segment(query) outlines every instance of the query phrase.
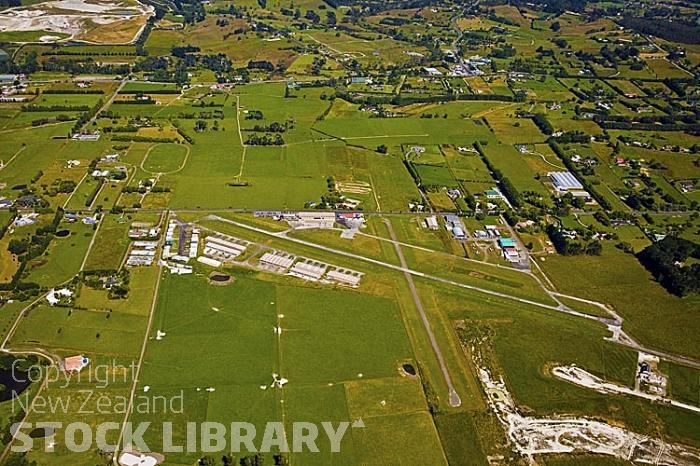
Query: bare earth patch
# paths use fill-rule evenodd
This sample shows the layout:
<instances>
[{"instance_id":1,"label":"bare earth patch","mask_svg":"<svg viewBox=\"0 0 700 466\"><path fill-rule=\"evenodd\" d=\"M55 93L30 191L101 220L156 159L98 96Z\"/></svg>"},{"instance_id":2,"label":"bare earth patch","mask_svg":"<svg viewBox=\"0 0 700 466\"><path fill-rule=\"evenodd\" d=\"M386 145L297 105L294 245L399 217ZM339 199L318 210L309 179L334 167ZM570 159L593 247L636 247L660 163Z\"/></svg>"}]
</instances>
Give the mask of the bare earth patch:
<instances>
[{"instance_id":1,"label":"bare earth patch","mask_svg":"<svg viewBox=\"0 0 700 466\"><path fill-rule=\"evenodd\" d=\"M44 31L48 33L40 37L41 42L51 42L61 39L56 34L66 34L72 39L101 44L126 44L134 41L154 11L152 7L143 5L133 0L115 1L111 2L95 0L59 0L8 9L0 13L0 32L37 31Z\"/></svg>"}]
</instances>

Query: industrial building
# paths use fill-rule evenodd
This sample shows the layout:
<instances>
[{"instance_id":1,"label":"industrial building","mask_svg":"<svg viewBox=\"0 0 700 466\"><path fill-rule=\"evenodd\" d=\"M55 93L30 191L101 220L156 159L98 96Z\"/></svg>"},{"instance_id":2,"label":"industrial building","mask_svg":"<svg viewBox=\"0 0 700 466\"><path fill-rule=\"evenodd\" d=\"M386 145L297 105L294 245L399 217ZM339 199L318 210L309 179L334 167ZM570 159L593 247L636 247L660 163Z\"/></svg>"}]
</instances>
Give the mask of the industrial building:
<instances>
[{"instance_id":1,"label":"industrial building","mask_svg":"<svg viewBox=\"0 0 700 466\"><path fill-rule=\"evenodd\" d=\"M575 191L579 191L583 190L583 185L578 181L574 175L569 172L549 172L548 176L556 190L562 192Z\"/></svg>"},{"instance_id":2,"label":"industrial building","mask_svg":"<svg viewBox=\"0 0 700 466\"><path fill-rule=\"evenodd\" d=\"M457 215L452 214L448 214L444 216L445 224L446 229L452 233L454 239L461 240L467 239L467 234L465 229L460 219Z\"/></svg>"},{"instance_id":3,"label":"industrial building","mask_svg":"<svg viewBox=\"0 0 700 466\"><path fill-rule=\"evenodd\" d=\"M267 252L259 260L260 266L270 269L278 273L283 273L287 271L292 265L296 257L279 252L271 253Z\"/></svg>"},{"instance_id":4,"label":"industrial building","mask_svg":"<svg viewBox=\"0 0 700 466\"><path fill-rule=\"evenodd\" d=\"M298 262L290 269L289 274L296 277L311 281L318 281L325 273L328 265L308 259L307 260Z\"/></svg>"},{"instance_id":5,"label":"industrial building","mask_svg":"<svg viewBox=\"0 0 700 466\"><path fill-rule=\"evenodd\" d=\"M498 240L499 245L502 249L503 255L505 259L511 262L519 262L520 256L517 246L514 240L510 238L503 238L503 237Z\"/></svg>"},{"instance_id":6,"label":"industrial building","mask_svg":"<svg viewBox=\"0 0 700 466\"><path fill-rule=\"evenodd\" d=\"M290 221L290 224L295 228L311 228L328 229L333 228L336 221L336 214L333 212L297 212L295 221Z\"/></svg>"},{"instance_id":7,"label":"industrial building","mask_svg":"<svg viewBox=\"0 0 700 466\"><path fill-rule=\"evenodd\" d=\"M343 269L330 270L326 275L326 279L330 281L335 282L339 284L353 287L357 287L362 278L363 274L351 270Z\"/></svg>"},{"instance_id":8,"label":"industrial building","mask_svg":"<svg viewBox=\"0 0 700 466\"><path fill-rule=\"evenodd\" d=\"M431 230L435 231L439 229L439 225L436 215L431 215L433 216L426 217L424 221L426 227Z\"/></svg>"},{"instance_id":9,"label":"industrial building","mask_svg":"<svg viewBox=\"0 0 700 466\"><path fill-rule=\"evenodd\" d=\"M231 260L241 255L247 248L247 244L243 244L234 238L223 238L219 236L209 236L205 237L204 254L217 259Z\"/></svg>"}]
</instances>

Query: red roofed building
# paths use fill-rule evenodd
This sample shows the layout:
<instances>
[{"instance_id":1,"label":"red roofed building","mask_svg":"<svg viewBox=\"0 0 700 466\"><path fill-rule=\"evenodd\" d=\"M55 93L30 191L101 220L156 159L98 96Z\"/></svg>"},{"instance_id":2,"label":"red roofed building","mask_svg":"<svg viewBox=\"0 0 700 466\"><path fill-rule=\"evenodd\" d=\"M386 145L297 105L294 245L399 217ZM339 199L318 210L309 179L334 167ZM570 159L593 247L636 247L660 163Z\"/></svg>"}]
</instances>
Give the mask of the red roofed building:
<instances>
[{"instance_id":1,"label":"red roofed building","mask_svg":"<svg viewBox=\"0 0 700 466\"><path fill-rule=\"evenodd\" d=\"M79 372L90 363L89 358L82 355L75 356L66 358L62 361L61 366L64 371L68 373Z\"/></svg>"}]
</instances>

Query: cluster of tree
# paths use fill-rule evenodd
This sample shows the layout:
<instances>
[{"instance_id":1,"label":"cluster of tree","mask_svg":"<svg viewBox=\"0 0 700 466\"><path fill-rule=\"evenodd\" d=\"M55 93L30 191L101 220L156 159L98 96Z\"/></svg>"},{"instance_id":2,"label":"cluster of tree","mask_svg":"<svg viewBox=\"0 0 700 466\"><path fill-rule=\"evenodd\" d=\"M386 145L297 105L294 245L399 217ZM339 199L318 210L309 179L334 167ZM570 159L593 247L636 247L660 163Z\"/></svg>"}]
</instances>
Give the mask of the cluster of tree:
<instances>
[{"instance_id":1,"label":"cluster of tree","mask_svg":"<svg viewBox=\"0 0 700 466\"><path fill-rule=\"evenodd\" d=\"M546 117L546 115L542 113L537 113L533 115L532 120L545 135L551 135L554 131L553 127Z\"/></svg>"},{"instance_id":2,"label":"cluster of tree","mask_svg":"<svg viewBox=\"0 0 700 466\"><path fill-rule=\"evenodd\" d=\"M273 136L269 134L258 135L260 134L253 134L248 137L245 142L246 145L273 146L279 146L284 145L285 141L281 134L277 133Z\"/></svg>"},{"instance_id":3,"label":"cluster of tree","mask_svg":"<svg viewBox=\"0 0 700 466\"><path fill-rule=\"evenodd\" d=\"M622 121L608 120L600 118L594 118L594 120L602 129L625 130L651 131L696 132L700 131L700 123L690 124L691 125L675 123L669 124L655 123L626 122Z\"/></svg>"},{"instance_id":4,"label":"cluster of tree","mask_svg":"<svg viewBox=\"0 0 700 466\"><path fill-rule=\"evenodd\" d=\"M75 134L79 132L83 127L86 124L94 117L95 117L102 107L103 105L103 100L99 99L94 106L90 108L79 116L74 125L71 131L71 134Z\"/></svg>"},{"instance_id":5,"label":"cluster of tree","mask_svg":"<svg viewBox=\"0 0 700 466\"><path fill-rule=\"evenodd\" d=\"M233 69L231 60L223 53L202 55L193 53L186 53L182 58L182 63L187 67L201 66L216 73L228 73Z\"/></svg>"},{"instance_id":6,"label":"cluster of tree","mask_svg":"<svg viewBox=\"0 0 700 466\"><path fill-rule=\"evenodd\" d=\"M177 121L175 121L174 124L179 135L188 143L193 145L195 144L195 140L179 125Z\"/></svg>"},{"instance_id":7,"label":"cluster of tree","mask_svg":"<svg viewBox=\"0 0 700 466\"><path fill-rule=\"evenodd\" d=\"M682 296L700 292L700 264L685 265L681 264L690 257L700 260L700 245L691 241L673 236L668 236L662 240L654 243L640 252L637 256L640 261L669 292Z\"/></svg>"},{"instance_id":8,"label":"cluster of tree","mask_svg":"<svg viewBox=\"0 0 700 466\"><path fill-rule=\"evenodd\" d=\"M151 72L153 71L167 69L169 65L169 61L168 58L161 56L157 57L148 57L138 61L134 65L134 72Z\"/></svg>"},{"instance_id":9,"label":"cluster of tree","mask_svg":"<svg viewBox=\"0 0 700 466\"><path fill-rule=\"evenodd\" d=\"M491 51L490 56L494 58L502 59L506 59L515 56L517 52L515 48L511 44L507 44L502 47L496 48Z\"/></svg>"},{"instance_id":10,"label":"cluster of tree","mask_svg":"<svg viewBox=\"0 0 700 466\"><path fill-rule=\"evenodd\" d=\"M120 64L98 63L91 57L79 59L60 59L57 57L50 57L41 63L40 69L44 71L53 72L64 72L76 75L85 74L127 75L130 71L129 64ZM25 64L20 66L18 72L27 73L32 73L39 70L39 64L35 67L30 65Z\"/></svg>"},{"instance_id":11,"label":"cluster of tree","mask_svg":"<svg viewBox=\"0 0 700 466\"><path fill-rule=\"evenodd\" d=\"M509 26L519 27L519 24L515 21L509 18L504 17L499 15L493 10L489 10L487 17L491 21Z\"/></svg>"},{"instance_id":12,"label":"cluster of tree","mask_svg":"<svg viewBox=\"0 0 700 466\"><path fill-rule=\"evenodd\" d=\"M234 457L231 455L223 455L220 461L217 461L213 456L205 456L199 459L197 463L198 466L233 466L238 463L241 466L263 466L264 462L264 456L258 453L258 454L247 456L243 456L236 462ZM288 465L288 460L284 455L276 454L273 457L273 466L284 466Z\"/></svg>"},{"instance_id":13,"label":"cluster of tree","mask_svg":"<svg viewBox=\"0 0 700 466\"><path fill-rule=\"evenodd\" d=\"M160 193L171 192L171 188L162 186L155 186L151 187L149 183L145 183L138 187L136 186L126 186L122 188L121 193L134 193L145 194L148 192L150 187L150 192L155 193Z\"/></svg>"},{"instance_id":14,"label":"cluster of tree","mask_svg":"<svg viewBox=\"0 0 700 466\"><path fill-rule=\"evenodd\" d=\"M697 115L686 113L685 114L663 115L648 115L632 117L624 115L599 115L595 117L596 122L601 121L610 121L627 123L644 124L667 125L680 124L687 124L689 125L696 124L697 120Z\"/></svg>"},{"instance_id":15,"label":"cluster of tree","mask_svg":"<svg viewBox=\"0 0 700 466\"><path fill-rule=\"evenodd\" d=\"M150 79L154 81L165 82L174 82L179 85L183 85L189 82L189 77L187 69L187 65L184 60L178 59L174 67L173 71L170 71L170 60L166 57L148 57L134 64L134 71L151 72Z\"/></svg>"},{"instance_id":16,"label":"cluster of tree","mask_svg":"<svg viewBox=\"0 0 700 466\"><path fill-rule=\"evenodd\" d=\"M67 194L72 193L75 189L77 185L76 181L70 180L66 180L56 179L54 183L45 190L45 192L49 197L53 197L60 193Z\"/></svg>"},{"instance_id":17,"label":"cluster of tree","mask_svg":"<svg viewBox=\"0 0 700 466\"><path fill-rule=\"evenodd\" d=\"M360 94L341 91L336 94L337 97L352 103L372 106L388 104L399 106L403 106L421 103L439 103L455 101L494 101L511 102L518 99L510 95L478 94L425 95L421 96L415 95L410 95L383 96L368 94Z\"/></svg>"},{"instance_id":18,"label":"cluster of tree","mask_svg":"<svg viewBox=\"0 0 700 466\"><path fill-rule=\"evenodd\" d=\"M326 59L321 57L314 57L311 67L310 71L312 75L320 75L321 71L323 67L326 63Z\"/></svg>"},{"instance_id":19,"label":"cluster of tree","mask_svg":"<svg viewBox=\"0 0 700 466\"><path fill-rule=\"evenodd\" d=\"M534 5L541 7L545 12L559 14L569 11L580 13L584 12L588 3L590 3L589 0L533 0L535 1L527 0L512 0L510 3L527 7Z\"/></svg>"},{"instance_id":20,"label":"cluster of tree","mask_svg":"<svg viewBox=\"0 0 700 466\"><path fill-rule=\"evenodd\" d=\"M251 129L243 129L243 131L248 131L268 133L283 133L287 131L287 125L276 122L272 122L271 124L267 125L256 125Z\"/></svg>"},{"instance_id":21,"label":"cluster of tree","mask_svg":"<svg viewBox=\"0 0 700 466\"><path fill-rule=\"evenodd\" d=\"M203 21L206 16L205 3L200 0L144 0L144 3L153 5L156 9L156 18L160 19L164 13L163 7L166 7L174 13L183 16L185 24L192 24Z\"/></svg>"},{"instance_id":22,"label":"cluster of tree","mask_svg":"<svg viewBox=\"0 0 700 466\"><path fill-rule=\"evenodd\" d=\"M686 88L687 84L687 80L666 78L663 83L673 91L677 95L682 98L687 95Z\"/></svg>"},{"instance_id":23,"label":"cluster of tree","mask_svg":"<svg viewBox=\"0 0 700 466\"><path fill-rule=\"evenodd\" d=\"M147 55L147 52L144 47L147 40L154 26L157 19L157 15L149 18L146 23L139 36L134 42L137 55Z\"/></svg>"},{"instance_id":24,"label":"cluster of tree","mask_svg":"<svg viewBox=\"0 0 700 466\"><path fill-rule=\"evenodd\" d=\"M95 55L95 51L87 51L73 50L62 48L52 48L52 49L40 52L42 56L82 56L86 57ZM133 56L137 55L135 51L134 52L128 51L114 51L100 50L99 55L102 56ZM57 47L58 47L58 44L53 44Z\"/></svg>"},{"instance_id":25,"label":"cluster of tree","mask_svg":"<svg viewBox=\"0 0 700 466\"><path fill-rule=\"evenodd\" d=\"M350 7L348 14L357 17L363 14L371 16L380 12L391 10L422 8L429 6L443 4L442 0L322 0L329 6L334 9L341 7Z\"/></svg>"},{"instance_id":26,"label":"cluster of tree","mask_svg":"<svg viewBox=\"0 0 700 466\"><path fill-rule=\"evenodd\" d=\"M193 113L180 112L176 118L183 119L202 119L206 120L215 119L224 119L224 114L222 110L215 110L212 112L201 112L197 113L191 112Z\"/></svg>"},{"instance_id":27,"label":"cluster of tree","mask_svg":"<svg viewBox=\"0 0 700 466\"><path fill-rule=\"evenodd\" d=\"M640 51L635 47L627 45L615 47L614 49L610 49L606 43L600 50L600 54L610 62L616 64L620 60L625 61L631 58L635 58L639 56Z\"/></svg>"},{"instance_id":28,"label":"cluster of tree","mask_svg":"<svg viewBox=\"0 0 700 466\"><path fill-rule=\"evenodd\" d=\"M121 126L106 126L102 128L105 133L134 133L138 132L138 127L131 124Z\"/></svg>"},{"instance_id":29,"label":"cluster of tree","mask_svg":"<svg viewBox=\"0 0 700 466\"><path fill-rule=\"evenodd\" d=\"M90 192L87 197L84 205L89 208L93 203L100 191L104 182L103 178L97 178L95 184Z\"/></svg>"},{"instance_id":30,"label":"cluster of tree","mask_svg":"<svg viewBox=\"0 0 700 466\"><path fill-rule=\"evenodd\" d=\"M320 17L314 10L307 10L304 16L304 18L310 21L315 24L321 23L320 22L321 18Z\"/></svg>"},{"instance_id":31,"label":"cluster of tree","mask_svg":"<svg viewBox=\"0 0 700 466\"><path fill-rule=\"evenodd\" d=\"M6 460L5 463L6 466L37 466L36 461L31 460L26 457L26 453L11 453ZM19 423L24 415L20 409L14 417L16 418L18 417L20 418L15 421ZM11 441L12 437L9 428L5 433L11 437L4 439L7 444ZM18 2L21 0L1 0L4 1L12 2L16 1Z\"/></svg>"},{"instance_id":32,"label":"cluster of tree","mask_svg":"<svg viewBox=\"0 0 700 466\"><path fill-rule=\"evenodd\" d=\"M590 142L590 136L587 134L579 130L565 132L558 136L550 138L558 143L563 144L569 144L573 143L580 144L585 144Z\"/></svg>"},{"instance_id":33,"label":"cluster of tree","mask_svg":"<svg viewBox=\"0 0 700 466\"><path fill-rule=\"evenodd\" d=\"M173 46L171 49L171 55L180 58L185 58L186 54L198 53L201 51L200 47L189 45L184 46Z\"/></svg>"},{"instance_id":34,"label":"cluster of tree","mask_svg":"<svg viewBox=\"0 0 700 466\"><path fill-rule=\"evenodd\" d=\"M248 62L247 67L249 69L256 69L273 72L275 69L274 65L270 61L264 60L252 60Z\"/></svg>"},{"instance_id":35,"label":"cluster of tree","mask_svg":"<svg viewBox=\"0 0 700 466\"><path fill-rule=\"evenodd\" d=\"M399 27L411 23L411 20L407 18L388 16L380 19L380 24Z\"/></svg>"},{"instance_id":36,"label":"cluster of tree","mask_svg":"<svg viewBox=\"0 0 700 466\"><path fill-rule=\"evenodd\" d=\"M60 114L54 117L36 119L31 121L32 126L41 126L47 124L57 122L61 122L70 121L76 118L64 114Z\"/></svg>"},{"instance_id":37,"label":"cluster of tree","mask_svg":"<svg viewBox=\"0 0 700 466\"><path fill-rule=\"evenodd\" d=\"M565 235L558 226L551 224L547 227L546 231L552 243L560 255L601 255L602 251L602 244L598 241L592 241L584 243L572 239Z\"/></svg>"},{"instance_id":38,"label":"cluster of tree","mask_svg":"<svg viewBox=\"0 0 700 466\"><path fill-rule=\"evenodd\" d=\"M42 94L56 94L60 95L65 94L76 94L80 95L95 94L105 94L104 90L100 89L47 89L42 92Z\"/></svg>"},{"instance_id":39,"label":"cluster of tree","mask_svg":"<svg viewBox=\"0 0 700 466\"><path fill-rule=\"evenodd\" d=\"M21 107L22 111L27 112L85 112L90 110L90 106L86 105L77 105L73 106L69 105L54 105L46 106L31 104L27 105L24 105Z\"/></svg>"},{"instance_id":40,"label":"cluster of tree","mask_svg":"<svg viewBox=\"0 0 700 466\"><path fill-rule=\"evenodd\" d=\"M264 117L263 112L259 110L249 110L245 115L245 119L248 120L262 120Z\"/></svg>"},{"instance_id":41,"label":"cluster of tree","mask_svg":"<svg viewBox=\"0 0 700 466\"><path fill-rule=\"evenodd\" d=\"M14 239L10 240L8 247L8 251L17 256L20 262L27 262L41 255L45 252L54 236L63 217L64 213L63 209L58 208L52 222L48 225L37 228L33 235L29 238Z\"/></svg>"},{"instance_id":42,"label":"cluster of tree","mask_svg":"<svg viewBox=\"0 0 700 466\"><path fill-rule=\"evenodd\" d=\"M179 141L175 138L161 137L155 137L141 136L128 133L120 133L122 134L113 135L111 138L112 141L127 142L140 142L163 143L176 143Z\"/></svg>"},{"instance_id":43,"label":"cluster of tree","mask_svg":"<svg viewBox=\"0 0 700 466\"><path fill-rule=\"evenodd\" d=\"M239 10L235 5L231 4L226 9L221 7L210 10L211 13L217 15L229 15L235 18L243 18L244 16L243 11ZM284 10L283 13L284 15Z\"/></svg>"},{"instance_id":44,"label":"cluster of tree","mask_svg":"<svg viewBox=\"0 0 700 466\"><path fill-rule=\"evenodd\" d=\"M180 94L181 92L180 90L172 88L162 88L160 89L128 89L120 91L119 94L156 94L160 95L167 94Z\"/></svg>"}]
</instances>

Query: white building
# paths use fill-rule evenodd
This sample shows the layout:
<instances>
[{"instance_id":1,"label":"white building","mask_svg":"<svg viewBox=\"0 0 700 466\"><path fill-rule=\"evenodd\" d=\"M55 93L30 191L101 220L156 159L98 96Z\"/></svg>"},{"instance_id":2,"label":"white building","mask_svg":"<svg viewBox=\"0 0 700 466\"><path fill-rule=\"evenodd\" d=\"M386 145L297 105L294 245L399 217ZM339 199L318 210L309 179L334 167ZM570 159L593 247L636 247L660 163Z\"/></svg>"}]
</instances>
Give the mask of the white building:
<instances>
[{"instance_id":1,"label":"white building","mask_svg":"<svg viewBox=\"0 0 700 466\"><path fill-rule=\"evenodd\" d=\"M428 217L423 221L428 229L433 230L435 231L439 229L439 224L436 216L434 215Z\"/></svg>"}]
</instances>

